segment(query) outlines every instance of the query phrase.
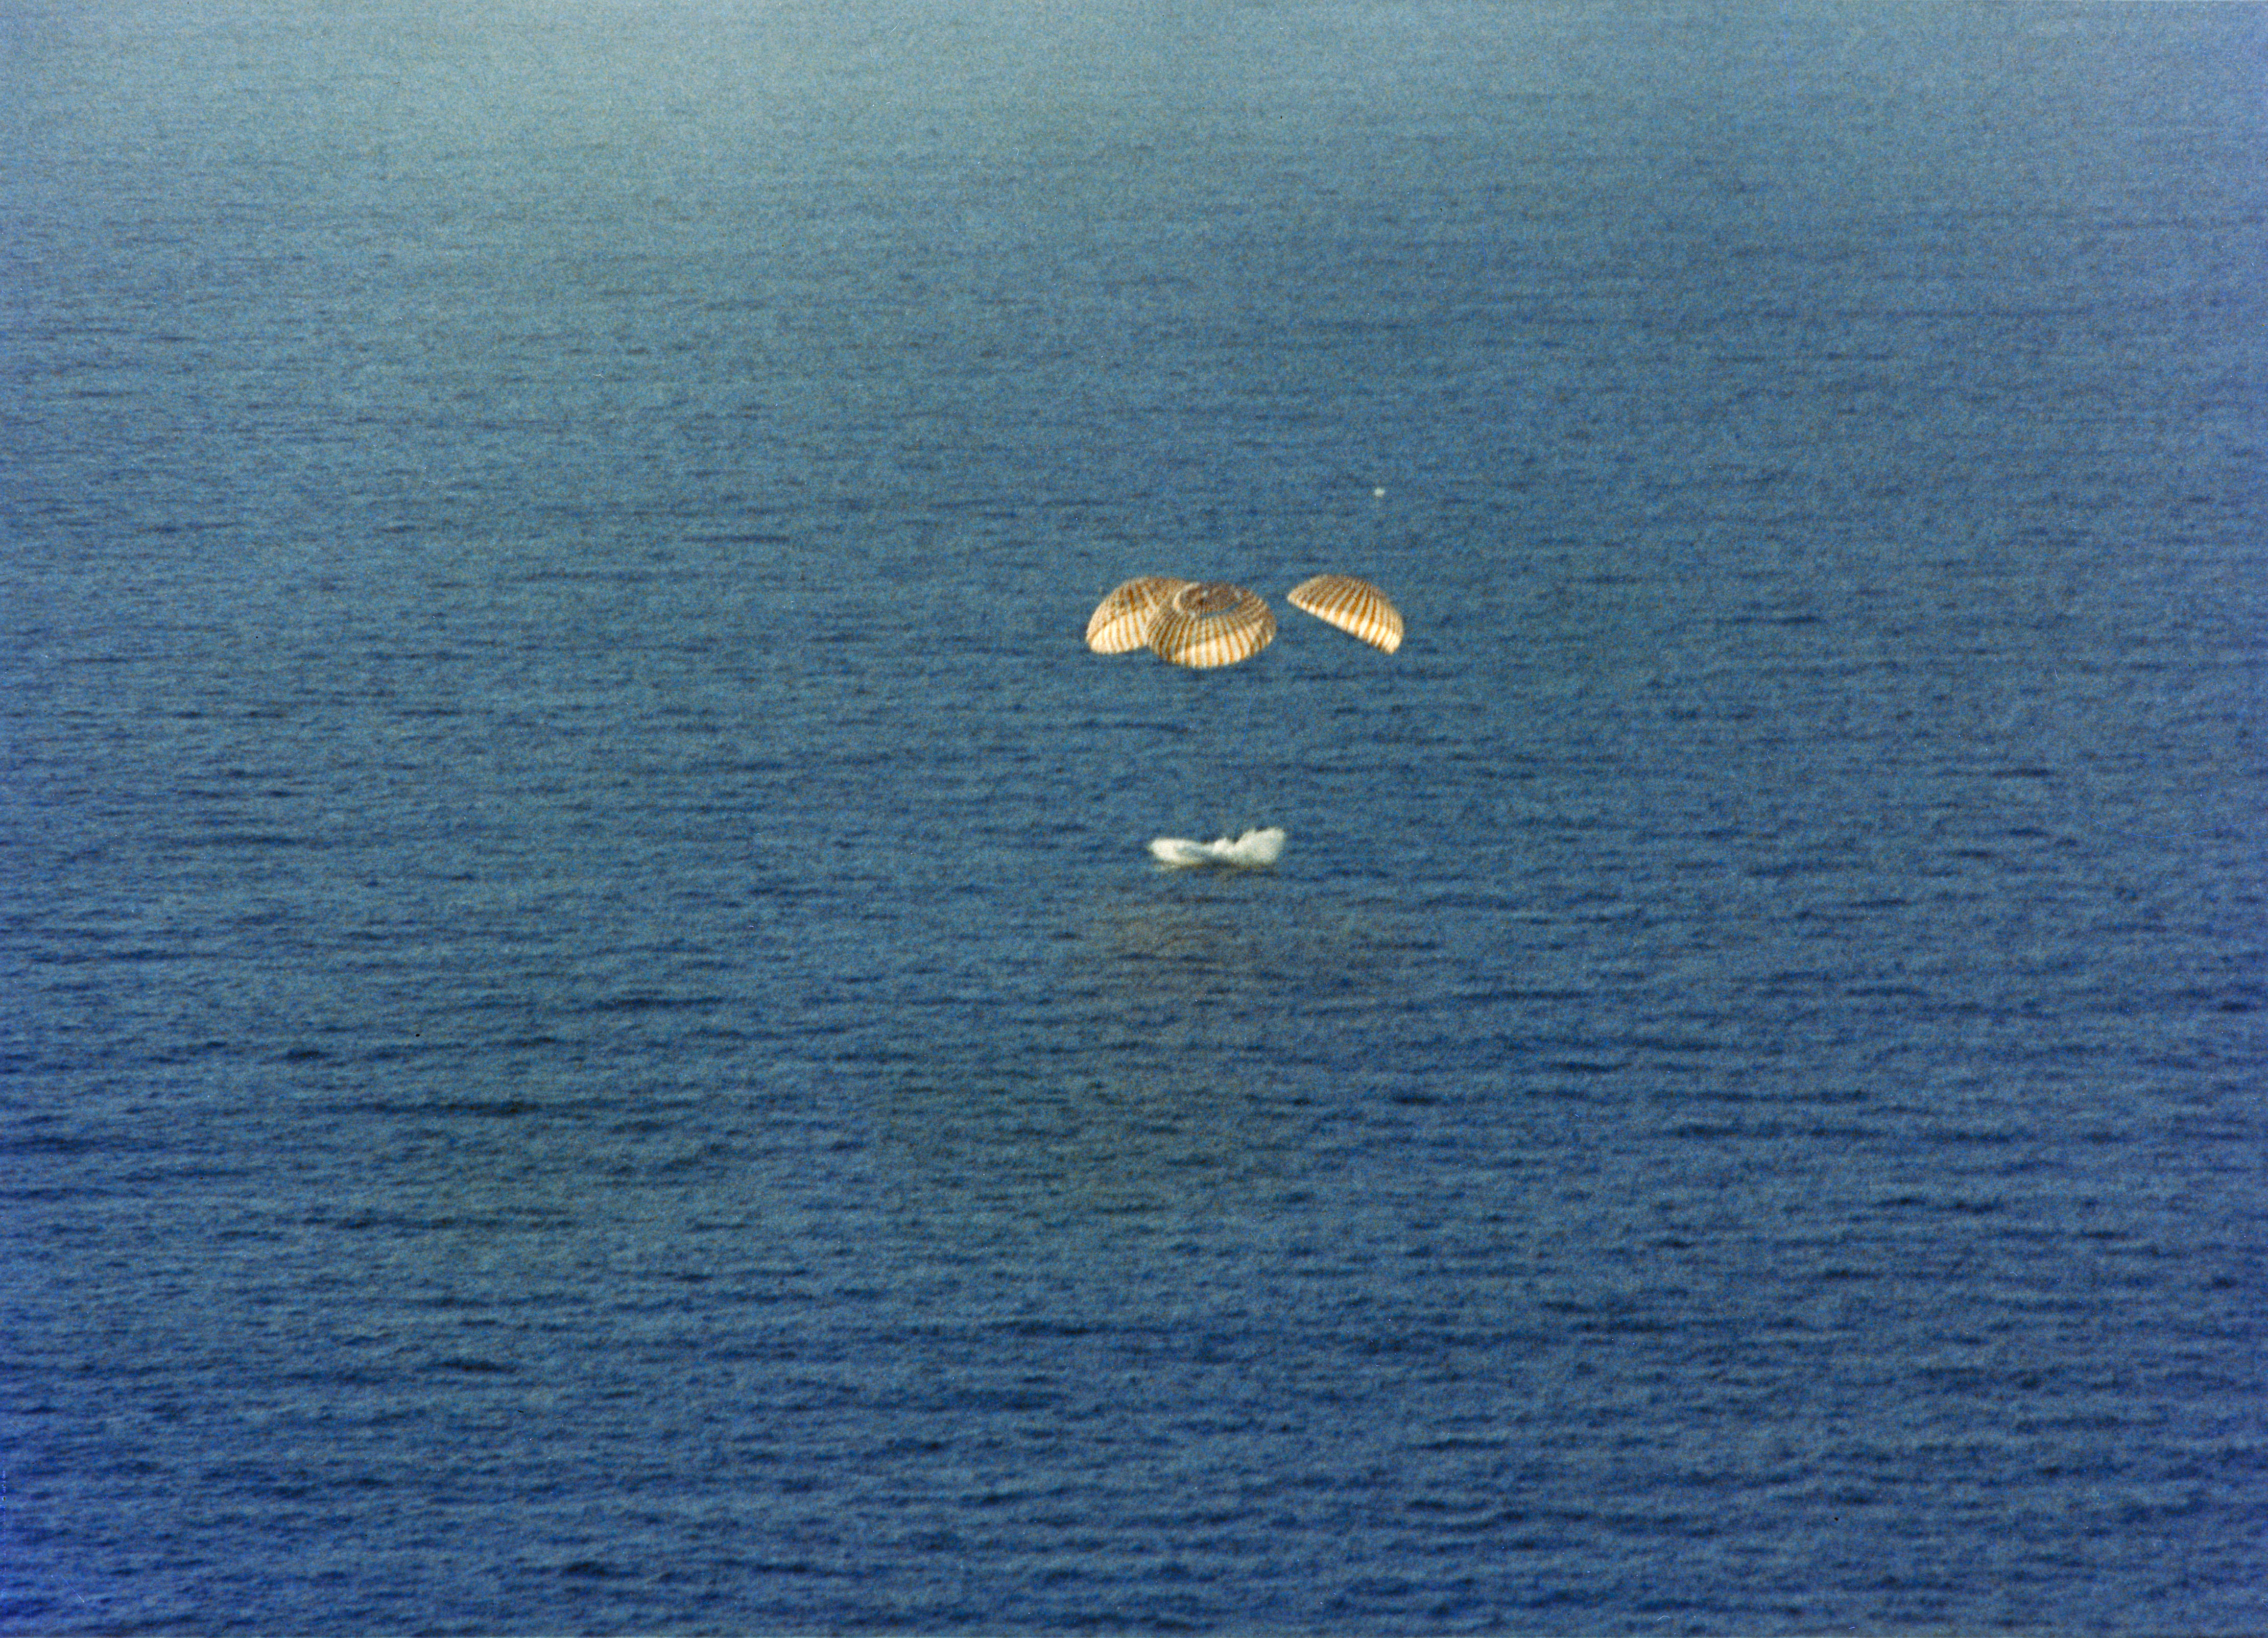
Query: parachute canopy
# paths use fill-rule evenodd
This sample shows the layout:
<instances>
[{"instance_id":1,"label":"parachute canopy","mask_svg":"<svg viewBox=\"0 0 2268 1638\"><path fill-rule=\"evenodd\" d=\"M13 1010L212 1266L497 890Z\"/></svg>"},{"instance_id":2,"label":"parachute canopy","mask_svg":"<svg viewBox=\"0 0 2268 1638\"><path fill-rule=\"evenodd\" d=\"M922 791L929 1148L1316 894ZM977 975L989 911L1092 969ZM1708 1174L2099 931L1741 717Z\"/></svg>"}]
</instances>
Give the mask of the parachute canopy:
<instances>
[{"instance_id":1,"label":"parachute canopy","mask_svg":"<svg viewBox=\"0 0 2268 1638\"><path fill-rule=\"evenodd\" d=\"M1171 577L1145 577L1126 581L1112 591L1096 608L1087 626L1086 640L1091 650L1113 655L1145 647L1170 663L1199 669L1231 665L1262 651L1276 636L1276 619L1263 599L1243 587L1223 582L1194 583ZM1404 631L1403 617L1379 587L1355 577L1329 573L1307 579L1288 594L1292 605L1388 654L1399 649Z\"/></svg>"},{"instance_id":2,"label":"parachute canopy","mask_svg":"<svg viewBox=\"0 0 2268 1638\"><path fill-rule=\"evenodd\" d=\"M1182 584L1169 596L1148 628L1147 643L1152 652L1168 662L1193 668L1208 669L1237 663L1262 650L1274 639L1277 628L1274 615L1262 599L1245 588L1221 582Z\"/></svg>"},{"instance_id":3,"label":"parachute canopy","mask_svg":"<svg viewBox=\"0 0 2268 1638\"><path fill-rule=\"evenodd\" d=\"M1405 628L1400 613L1376 586L1358 577L1339 574L1327 574L1310 578L1291 591L1287 597L1292 606L1322 620L1371 646L1391 655L1399 649Z\"/></svg>"},{"instance_id":4,"label":"parachute canopy","mask_svg":"<svg viewBox=\"0 0 2268 1638\"><path fill-rule=\"evenodd\" d=\"M1094 611L1086 629L1086 641L1092 651L1107 654L1124 653L1147 645L1150 627L1162 604L1189 582L1166 577L1146 577L1128 580L1112 591Z\"/></svg>"}]
</instances>

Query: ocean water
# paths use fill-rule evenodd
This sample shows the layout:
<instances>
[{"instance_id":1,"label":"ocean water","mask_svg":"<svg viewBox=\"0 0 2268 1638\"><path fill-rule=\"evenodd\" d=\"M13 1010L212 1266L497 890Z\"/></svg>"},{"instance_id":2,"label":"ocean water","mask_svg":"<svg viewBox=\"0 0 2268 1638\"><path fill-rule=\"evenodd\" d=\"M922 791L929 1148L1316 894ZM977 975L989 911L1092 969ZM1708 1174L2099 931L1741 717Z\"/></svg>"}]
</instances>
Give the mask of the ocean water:
<instances>
[{"instance_id":1,"label":"ocean water","mask_svg":"<svg viewBox=\"0 0 2268 1638\"><path fill-rule=\"evenodd\" d=\"M2267 649L2268 13L2243 5L1719 8L1408 4L416 6L32 3L4 21L0 753L0 1630L32 1634L2257 1631L2268 1623L2268 1064L2262 709ZM1088 609L1144 572L1248 583L1286 622L1267 654L1210 674L1083 650ZM1329 569L1375 578L1410 620L1389 658L1285 608L1285 587ZM1285 827L1273 870L1160 872L1146 841Z\"/></svg>"}]
</instances>

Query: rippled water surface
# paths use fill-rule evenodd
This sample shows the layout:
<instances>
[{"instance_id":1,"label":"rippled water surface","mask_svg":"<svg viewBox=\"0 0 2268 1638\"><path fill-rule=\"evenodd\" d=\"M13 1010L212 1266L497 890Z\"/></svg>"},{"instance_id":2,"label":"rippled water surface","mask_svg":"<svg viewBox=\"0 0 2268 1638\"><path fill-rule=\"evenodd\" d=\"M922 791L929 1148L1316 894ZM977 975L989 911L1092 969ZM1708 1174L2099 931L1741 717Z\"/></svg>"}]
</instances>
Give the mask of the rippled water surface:
<instances>
[{"instance_id":1,"label":"rippled water surface","mask_svg":"<svg viewBox=\"0 0 2268 1638\"><path fill-rule=\"evenodd\" d=\"M2268 24L2254 7L2119 5L1765 14L1441 4L839 8L714 4L293 9L40 4L5 25L4 1014L0 1016L0 1627L26 1633L2257 1630L2267 1622L2263 864ZM1141 572L1249 583L1287 623L1269 653L1216 673L1084 651L1094 601ZM1411 632L1389 659L1283 607L1285 587L1327 569L1379 580ZM1272 871L1160 872L1143 844L1270 824L1291 838Z\"/></svg>"}]
</instances>

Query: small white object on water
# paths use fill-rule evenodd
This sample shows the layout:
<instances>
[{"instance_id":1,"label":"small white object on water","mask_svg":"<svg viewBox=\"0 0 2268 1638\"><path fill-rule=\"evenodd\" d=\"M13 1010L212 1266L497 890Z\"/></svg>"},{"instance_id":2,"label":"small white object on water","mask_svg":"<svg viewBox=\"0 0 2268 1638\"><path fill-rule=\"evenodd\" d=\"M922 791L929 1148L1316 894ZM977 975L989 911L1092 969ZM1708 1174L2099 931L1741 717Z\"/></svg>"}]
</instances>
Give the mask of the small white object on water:
<instances>
[{"instance_id":1,"label":"small white object on water","mask_svg":"<svg viewBox=\"0 0 2268 1638\"><path fill-rule=\"evenodd\" d=\"M1272 866L1281 856L1287 834L1281 828L1269 827L1248 830L1233 841L1224 836L1211 842L1162 837L1149 842L1150 853L1163 864L1175 868L1211 864L1249 868Z\"/></svg>"},{"instance_id":2,"label":"small white object on water","mask_svg":"<svg viewBox=\"0 0 2268 1638\"><path fill-rule=\"evenodd\" d=\"M1383 498L1388 491L1382 487L1374 487L1373 491L1373 498Z\"/></svg>"}]
</instances>

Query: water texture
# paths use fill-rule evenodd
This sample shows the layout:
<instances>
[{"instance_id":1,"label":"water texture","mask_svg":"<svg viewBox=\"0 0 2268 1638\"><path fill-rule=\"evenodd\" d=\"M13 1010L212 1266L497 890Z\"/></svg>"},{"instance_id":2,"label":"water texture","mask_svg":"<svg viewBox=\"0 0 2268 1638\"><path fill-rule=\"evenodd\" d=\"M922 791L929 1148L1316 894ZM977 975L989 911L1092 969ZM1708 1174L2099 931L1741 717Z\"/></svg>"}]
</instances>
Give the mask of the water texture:
<instances>
[{"instance_id":1,"label":"water texture","mask_svg":"<svg viewBox=\"0 0 2268 1638\"><path fill-rule=\"evenodd\" d=\"M2255 1631L2268 1624L2264 874L2268 14L2249 6L2050 4L1756 11L1439 3L1009 6L74 4L4 21L0 757L0 1630L40 1633ZM1118 579L1150 572L1248 583L1285 622L1269 653L1218 673L1084 651L1086 614ZM1326 569L1378 580L1410 620L1390 659L1285 607L1285 589ZM1272 871L1159 871L1146 841L1285 828Z\"/></svg>"}]
</instances>

